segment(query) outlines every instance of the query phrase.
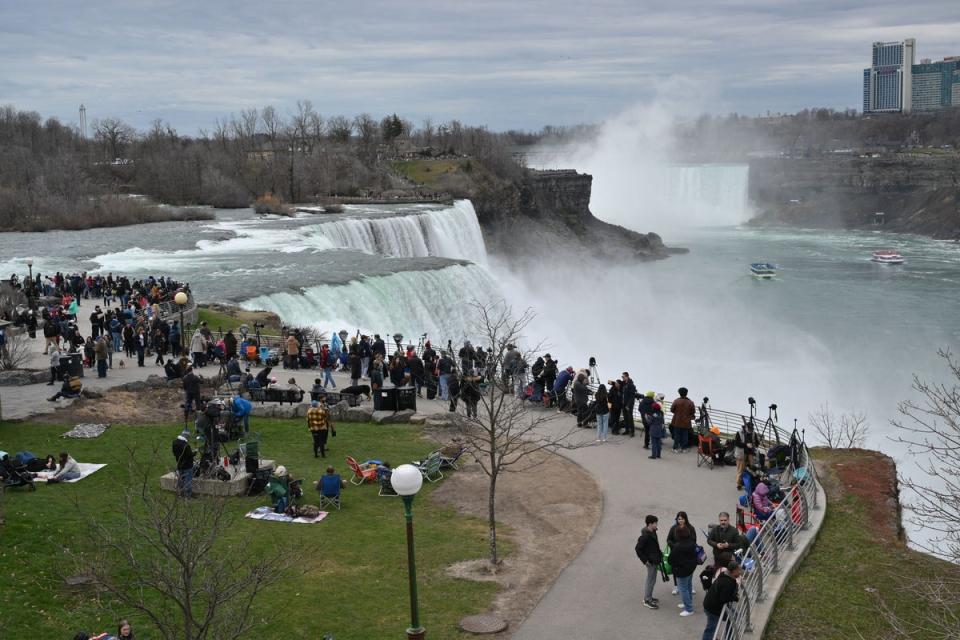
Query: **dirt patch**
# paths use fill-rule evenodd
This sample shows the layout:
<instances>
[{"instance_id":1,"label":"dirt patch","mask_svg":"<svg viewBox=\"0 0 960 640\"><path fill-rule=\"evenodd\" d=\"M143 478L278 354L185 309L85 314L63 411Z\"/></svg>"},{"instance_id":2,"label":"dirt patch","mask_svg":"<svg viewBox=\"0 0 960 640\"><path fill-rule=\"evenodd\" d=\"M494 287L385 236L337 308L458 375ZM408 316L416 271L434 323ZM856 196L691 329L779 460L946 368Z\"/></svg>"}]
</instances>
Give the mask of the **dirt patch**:
<instances>
[{"instance_id":1,"label":"dirt patch","mask_svg":"<svg viewBox=\"0 0 960 640\"><path fill-rule=\"evenodd\" d=\"M903 540L904 534L901 522L901 513L896 466L892 458L876 451L860 449L847 449L840 451L821 451L816 454L818 466L825 471L824 487L829 499L837 499L849 494L860 498L867 511L867 517L877 535L890 539Z\"/></svg>"},{"instance_id":2,"label":"dirt patch","mask_svg":"<svg viewBox=\"0 0 960 640\"><path fill-rule=\"evenodd\" d=\"M537 604L564 568L577 556L596 528L602 512L602 495L593 477L581 467L558 455L541 453L542 464L527 472L505 474L498 480L497 503L497 521L510 529L507 535L499 528L500 538L508 537L514 548L494 575L484 559L459 563L450 567L447 572L460 578L498 582L503 587L493 604L493 612L509 622L508 631L490 637L507 638ZM488 478L476 463L471 462L452 475L431 495L432 499L471 515L486 518Z\"/></svg>"},{"instance_id":3,"label":"dirt patch","mask_svg":"<svg viewBox=\"0 0 960 640\"><path fill-rule=\"evenodd\" d=\"M182 408L183 394L178 388L164 388L133 392L114 389L104 392L104 397L95 399L79 398L70 405L59 408L54 412L35 415L28 419L31 423L63 425L85 423L101 423L135 425L154 425L176 423L183 420Z\"/></svg>"}]
</instances>

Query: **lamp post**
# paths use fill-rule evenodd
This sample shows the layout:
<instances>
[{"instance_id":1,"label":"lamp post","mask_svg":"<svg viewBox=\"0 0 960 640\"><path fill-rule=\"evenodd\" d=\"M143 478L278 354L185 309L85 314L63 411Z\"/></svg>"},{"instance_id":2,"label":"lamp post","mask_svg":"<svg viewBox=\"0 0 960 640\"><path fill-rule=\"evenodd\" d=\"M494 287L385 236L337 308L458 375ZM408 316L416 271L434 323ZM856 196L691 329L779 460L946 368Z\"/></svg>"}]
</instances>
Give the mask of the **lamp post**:
<instances>
[{"instance_id":1,"label":"lamp post","mask_svg":"<svg viewBox=\"0 0 960 640\"><path fill-rule=\"evenodd\" d=\"M424 640L426 632L420 624L418 607L413 528L412 502L415 496L422 486L423 478L419 468L410 464L403 464L394 469L391 475L391 484L394 490L403 500L406 523L409 586L411 617L411 626L406 631L408 640Z\"/></svg>"},{"instance_id":2,"label":"lamp post","mask_svg":"<svg viewBox=\"0 0 960 640\"><path fill-rule=\"evenodd\" d=\"M34 295L33 297L34 284L32 274L32 269L33 261L30 257L26 261L29 272L29 278L30 286L27 292L28 301L28 305L31 310L35 310Z\"/></svg>"},{"instance_id":3,"label":"lamp post","mask_svg":"<svg viewBox=\"0 0 960 640\"><path fill-rule=\"evenodd\" d=\"M188 300L188 296L184 291L180 290L174 295L174 302L179 305L180 315L180 330L179 337L180 343L180 354L185 353L183 348L186 329L184 323L184 307Z\"/></svg>"}]
</instances>

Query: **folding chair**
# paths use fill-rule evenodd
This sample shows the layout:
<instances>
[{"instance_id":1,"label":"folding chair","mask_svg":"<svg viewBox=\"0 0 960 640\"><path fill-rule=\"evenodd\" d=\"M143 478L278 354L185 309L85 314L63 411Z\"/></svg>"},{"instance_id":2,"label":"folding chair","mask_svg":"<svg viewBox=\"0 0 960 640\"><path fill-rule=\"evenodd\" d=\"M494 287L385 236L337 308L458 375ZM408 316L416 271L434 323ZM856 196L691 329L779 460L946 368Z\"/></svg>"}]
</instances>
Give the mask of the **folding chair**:
<instances>
[{"instance_id":1,"label":"folding chair","mask_svg":"<svg viewBox=\"0 0 960 640\"><path fill-rule=\"evenodd\" d=\"M441 457L439 452L434 452L425 459L416 465L420 470L424 478L432 483L445 477L440 470L441 462Z\"/></svg>"},{"instance_id":2,"label":"folding chair","mask_svg":"<svg viewBox=\"0 0 960 640\"><path fill-rule=\"evenodd\" d=\"M458 445L454 451L451 447L446 447L440 450L439 452L441 463L440 468L442 469L447 468L455 470L460 470L456 463L466 451L466 447L462 445Z\"/></svg>"},{"instance_id":3,"label":"folding chair","mask_svg":"<svg viewBox=\"0 0 960 640\"><path fill-rule=\"evenodd\" d=\"M377 479L377 470L375 467L366 469L362 468L353 457L347 456L346 458L346 462L349 468L353 471L353 475L350 480L351 484L357 485L361 485L366 482L375 482Z\"/></svg>"},{"instance_id":4,"label":"folding chair","mask_svg":"<svg viewBox=\"0 0 960 640\"><path fill-rule=\"evenodd\" d=\"M704 464L708 465L710 469L714 469L717 442L709 436L698 434L698 445L697 450L698 454L697 461L697 468Z\"/></svg>"},{"instance_id":5,"label":"folding chair","mask_svg":"<svg viewBox=\"0 0 960 640\"><path fill-rule=\"evenodd\" d=\"M320 507L322 510L325 506L329 506L339 511L341 508L341 486L342 480L340 474L326 474L321 477L318 487L320 495Z\"/></svg>"}]
</instances>

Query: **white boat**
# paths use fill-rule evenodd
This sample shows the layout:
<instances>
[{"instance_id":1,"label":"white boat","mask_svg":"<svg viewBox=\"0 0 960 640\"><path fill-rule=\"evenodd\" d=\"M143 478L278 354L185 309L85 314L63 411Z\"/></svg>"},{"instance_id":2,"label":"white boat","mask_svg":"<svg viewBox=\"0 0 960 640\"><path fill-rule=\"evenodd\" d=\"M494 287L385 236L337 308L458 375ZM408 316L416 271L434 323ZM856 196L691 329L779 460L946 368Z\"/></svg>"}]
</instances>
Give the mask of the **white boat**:
<instances>
[{"instance_id":1,"label":"white boat","mask_svg":"<svg viewBox=\"0 0 960 640\"><path fill-rule=\"evenodd\" d=\"M900 264L904 263L904 259L900 253L894 250L881 250L873 253L871 260L874 262L886 264Z\"/></svg>"},{"instance_id":2,"label":"white boat","mask_svg":"<svg viewBox=\"0 0 960 640\"><path fill-rule=\"evenodd\" d=\"M755 278L765 280L773 279L776 275L777 271L777 265L772 263L751 263L750 267L751 275Z\"/></svg>"}]
</instances>

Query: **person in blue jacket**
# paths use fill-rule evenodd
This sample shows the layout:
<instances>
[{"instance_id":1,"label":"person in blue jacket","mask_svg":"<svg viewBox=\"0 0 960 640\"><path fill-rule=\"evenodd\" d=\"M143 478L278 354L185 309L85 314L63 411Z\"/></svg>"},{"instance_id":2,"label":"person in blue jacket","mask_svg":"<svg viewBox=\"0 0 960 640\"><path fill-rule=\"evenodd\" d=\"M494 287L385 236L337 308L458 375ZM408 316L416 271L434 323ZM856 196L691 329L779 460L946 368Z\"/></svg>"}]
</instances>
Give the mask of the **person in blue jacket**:
<instances>
[{"instance_id":1,"label":"person in blue jacket","mask_svg":"<svg viewBox=\"0 0 960 640\"><path fill-rule=\"evenodd\" d=\"M252 411L252 403L238 395L234 396L232 404L235 421L242 422L244 434L249 433L249 418Z\"/></svg>"},{"instance_id":2,"label":"person in blue jacket","mask_svg":"<svg viewBox=\"0 0 960 640\"><path fill-rule=\"evenodd\" d=\"M569 366L559 373L554 384L553 390L559 411L564 411L567 405L566 389L571 380L574 378L574 370L572 366Z\"/></svg>"}]
</instances>

